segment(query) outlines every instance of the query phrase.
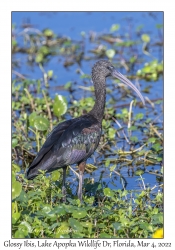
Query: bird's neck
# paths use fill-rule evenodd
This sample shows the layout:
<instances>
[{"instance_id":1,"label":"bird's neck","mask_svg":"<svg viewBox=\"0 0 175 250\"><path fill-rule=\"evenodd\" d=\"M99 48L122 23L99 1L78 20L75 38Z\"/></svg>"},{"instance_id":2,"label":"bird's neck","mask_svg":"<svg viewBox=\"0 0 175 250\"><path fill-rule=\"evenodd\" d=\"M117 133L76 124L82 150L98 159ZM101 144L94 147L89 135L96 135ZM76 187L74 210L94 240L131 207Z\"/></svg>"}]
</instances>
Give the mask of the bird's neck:
<instances>
[{"instance_id":1,"label":"bird's neck","mask_svg":"<svg viewBox=\"0 0 175 250\"><path fill-rule=\"evenodd\" d=\"M94 84L95 92L95 96L96 98L95 103L93 108L89 113L92 115L101 123L103 118L105 105L106 99L106 86L105 77L100 76L100 74L95 74L91 76Z\"/></svg>"}]
</instances>

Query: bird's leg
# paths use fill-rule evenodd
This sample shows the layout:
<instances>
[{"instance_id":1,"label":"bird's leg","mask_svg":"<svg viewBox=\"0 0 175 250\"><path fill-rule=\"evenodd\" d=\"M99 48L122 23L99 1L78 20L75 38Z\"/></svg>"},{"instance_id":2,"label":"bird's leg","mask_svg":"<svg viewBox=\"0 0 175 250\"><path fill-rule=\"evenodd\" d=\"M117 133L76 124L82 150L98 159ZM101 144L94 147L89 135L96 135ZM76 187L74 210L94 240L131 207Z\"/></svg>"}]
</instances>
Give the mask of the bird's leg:
<instances>
[{"instance_id":1,"label":"bird's leg","mask_svg":"<svg viewBox=\"0 0 175 250\"><path fill-rule=\"evenodd\" d=\"M63 170L63 182L62 189L63 201L65 204L66 200L66 190L65 186L66 176L66 171L67 167L64 167Z\"/></svg>"},{"instance_id":2,"label":"bird's leg","mask_svg":"<svg viewBox=\"0 0 175 250\"><path fill-rule=\"evenodd\" d=\"M78 193L78 197L82 203L82 190L83 176L86 164L86 162L82 162L78 164L79 172L79 184Z\"/></svg>"}]
</instances>

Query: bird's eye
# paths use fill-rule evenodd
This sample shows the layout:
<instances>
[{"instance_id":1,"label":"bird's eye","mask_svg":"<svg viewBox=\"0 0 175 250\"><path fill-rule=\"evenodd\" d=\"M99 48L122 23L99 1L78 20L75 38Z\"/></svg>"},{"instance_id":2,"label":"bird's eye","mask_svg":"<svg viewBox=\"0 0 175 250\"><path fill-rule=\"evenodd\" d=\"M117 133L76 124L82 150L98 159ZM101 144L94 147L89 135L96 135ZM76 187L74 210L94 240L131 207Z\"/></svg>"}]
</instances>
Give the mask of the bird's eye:
<instances>
[{"instance_id":1,"label":"bird's eye","mask_svg":"<svg viewBox=\"0 0 175 250\"><path fill-rule=\"evenodd\" d=\"M112 66L107 66L107 69L111 70L110 71L114 69L114 67Z\"/></svg>"}]
</instances>

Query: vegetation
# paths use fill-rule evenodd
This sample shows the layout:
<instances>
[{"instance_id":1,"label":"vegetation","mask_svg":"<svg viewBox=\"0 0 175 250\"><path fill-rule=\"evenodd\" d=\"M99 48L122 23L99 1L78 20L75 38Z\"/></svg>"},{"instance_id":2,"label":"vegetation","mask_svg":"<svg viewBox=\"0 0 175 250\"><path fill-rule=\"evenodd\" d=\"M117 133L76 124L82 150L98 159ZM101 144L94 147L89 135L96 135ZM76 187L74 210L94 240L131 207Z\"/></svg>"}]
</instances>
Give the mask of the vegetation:
<instances>
[{"instance_id":1,"label":"vegetation","mask_svg":"<svg viewBox=\"0 0 175 250\"><path fill-rule=\"evenodd\" d=\"M151 92L156 81L161 79L163 71L163 62L156 57L158 51L162 51L162 40L161 36L152 39L150 34L144 32L143 27L139 27L130 35L120 36L120 28L119 24L113 24L109 30L109 34L100 35L94 32L87 34L82 32L80 41L74 41L70 38L59 36L52 29L39 30L30 26L22 28L20 35L16 31L17 26L13 25L12 40L12 177L12 238L19 238L147 238L151 237L156 230L163 227L163 130L162 122L160 118L162 111L162 100L155 98L146 98L146 108L137 100L131 101L132 92L116 80L112 79L107 84L107 101L103 123L103 133L97 152L89 159L84 178L84 201L81 205L76 195L77 187L76 176L72 170L78 168L72 166L67 169L67 202L63 205L61 192L62 184L62 169L46 175L42 172L39 176L32 181L28 181L25 177L25 172L40 149L50 131L58 123L90 111L94 103L94 89L90 80L89 70L93 62L101 58L108 58L120 71L123 67L129 72L128 77L135 81L145 83L143 91L145 95ZM57 76L61 72L55 72L52 68L45 70L46 66L52 67L51 60L56 57L66 69L72 70L73 66L77 69L75 73L77 82L70 81L58 87L58 92L53 98L53 88L58 84ZM129 190L127 188L126 173L130 176L135 176L140 186ZM32 73L28 75L22 73L22 68L25 61L25 67L41 71L42 77L33 78ZM145 183L145 175L155 175L154 183ZM82 62L88 64L87 72L83 72L81 68ZM88 52L85 49L85 40L89 42ZM157 29L161 32L162 26L158 24ZM119 182L122 188L117 187ZM154 50L154 56L150 52Z\"/></svg>"}]
</instances>

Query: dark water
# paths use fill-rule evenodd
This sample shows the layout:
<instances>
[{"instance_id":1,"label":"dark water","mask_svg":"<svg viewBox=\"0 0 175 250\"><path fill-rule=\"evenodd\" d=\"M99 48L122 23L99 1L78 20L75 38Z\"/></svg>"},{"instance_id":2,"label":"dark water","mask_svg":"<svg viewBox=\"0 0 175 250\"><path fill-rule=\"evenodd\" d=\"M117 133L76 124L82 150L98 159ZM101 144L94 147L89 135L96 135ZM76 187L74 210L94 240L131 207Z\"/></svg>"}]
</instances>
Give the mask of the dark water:
<instances>
[{"instance_id":1,"label":"dark water","mask_svg":"<svg viewBox=\"0 0 175 250\"><path fill-rule=\"evenodd\" d=\"M120 28L117 34L132 34L132 39L135 39L134 32L138 26L143 25L143 31L151 36L151 41L153 44L157 42L162 35L160 31L156 28L156 24L163 24L163 13L159 12L12 12L12 23L16 23L18 36L23 29L20 25L23 23L30 22L37 29L41 30L47 28L52 29L57 34L68 37L77 41L82 39L81 32L83 31L87 34L91 31L97 32L99 34L109 33L112 24L120 24ZM83 85L79 75L76 72L78 66L74 65L66 69L58 61L58 57L53 57L49 63L44 66L45 71L53 70L57 78L55 83L51 83L50 94L53 99L56 93L64 95L69 100L69 95L67 91L56 90L55 86L63 85L70 81L77 82L76 88L77 90L74 97L78 100L84 96L90 96L92 92L86 93L77 87ZM142 94L150 99L163 98L163 80L161 76L158 81L149 83L141 79L139 83L141 90L151 84L151 90L149 94ZM22 55L14 55L20 58L22 65L20 72L21 73L28 76L32 79L42 78L42 73L39 67L31 68L25 65L25 57ZM152 61L153 57L160 61L162 60L163 56L162 48L160 49L153 47L150 52L152 56L149 56L142 54L142 58L146 61L138 65L137 65L131 70L129 74L135 74L139 68L143 66L145 62ZM108 184L109 187L114 188L122 188L123 186L118 176L117 180L113 180L114 184L113 185L109 176L109 171L105 168L100 168L100 170L93 173L93 178L98 179L102 170L105 170L103 178ZM129 177L127 172L128 168L123 168L122 173L128 182L127 189L140 189L140 181L137 181L138 177ZM82 62L81 70L86 74L91 74L91 69L94 62L95 61L91 60ZM154 175L146 174L143 175L145 184L151 183L151 186L155 184L156 180ZM88 55L91 45L88 40L88 35L85 38L85 51ZM145 112L137 107L134 108L134 113ZM110 78L106 81L110 87ZM88 162L93 164L93 160L89 159ZM162 123L162 115L158 121ZM141 45L139 45L138 50L142 50ZM125 70L121 69L122 73L126 74ZM88 87L92 85L90 79ZM122 100L118 105L124 103ZM159 108L158 112L163 112ZM108 49L111 47L107 44ZM117 109L117 113L121 111ZM119 147L123 145L117 144ZM161 166L157 166L158 170ZM75 178L73 174L71 178ZM155 115L149 114L153 117ZM87 174L86 177L91 176ZM108 95L107 100L110 98Z\"/></svg>"}]
</instances>

